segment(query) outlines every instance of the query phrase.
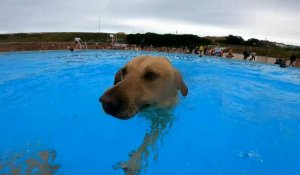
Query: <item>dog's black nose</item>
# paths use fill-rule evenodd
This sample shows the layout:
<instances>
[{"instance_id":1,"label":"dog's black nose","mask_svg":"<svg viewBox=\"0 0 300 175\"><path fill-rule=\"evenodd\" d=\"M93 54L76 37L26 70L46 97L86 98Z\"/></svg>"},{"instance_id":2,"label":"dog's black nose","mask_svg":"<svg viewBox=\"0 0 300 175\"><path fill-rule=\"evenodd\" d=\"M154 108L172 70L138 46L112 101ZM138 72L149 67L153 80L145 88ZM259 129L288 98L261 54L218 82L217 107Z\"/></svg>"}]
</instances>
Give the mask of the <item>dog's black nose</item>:
<instances>
[{"instance_id":1,"label":"dog's black nose","mask_svg":"<svg viewBox=\"0 0 300 175\"><path fill-rule=\"evenodd\" d=\"M105 95L101 96L99 100L102 104L102 106L105 112L108 114L115 116L121 112L123 105L122 100L119 98L115 96L109 95Z\"/></svg>"}]
</instances>

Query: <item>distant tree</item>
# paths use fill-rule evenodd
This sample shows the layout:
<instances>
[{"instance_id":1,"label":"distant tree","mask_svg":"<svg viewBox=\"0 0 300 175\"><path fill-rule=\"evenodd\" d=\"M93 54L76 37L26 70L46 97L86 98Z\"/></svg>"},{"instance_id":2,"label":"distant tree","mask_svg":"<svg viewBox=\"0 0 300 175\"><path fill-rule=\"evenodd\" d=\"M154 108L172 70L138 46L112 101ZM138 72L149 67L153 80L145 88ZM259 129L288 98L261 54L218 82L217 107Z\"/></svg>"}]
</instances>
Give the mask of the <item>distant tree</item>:
<instances>
[{"instance_id":1,"label":"distant tree","mask_svg":"<svg viewBox=\"0 0 300 175\"><path fill-rule=\"evenodd\" d=\"M151 45L156 47L160 47L164 46L169 47L175 47L192 46L194 47L200 45L207 45L211 44L211 41L207 39L194 35L182 35L166 34L162 35L154 33L148 33L144 34L131 34L127 35L127 42L130 44L137 44L137 45L141 44L142 40L144 45L149 46Z\"/></svg>"},{"instance_id":2,"label":"distant tree","mask_svg":"<svg viewBox=\"0 0 300 175\"><path fill-rule=\"evenodd\" d=\"M139 45L142 39L143 39L143 35L138 33L139 34L131 34L127 35L126 39L127 41L127 43L131 44L135 44Z\"/></svg>"},{"instance_id":3,"label":"distant tree","mask_svg":"<svg viewBox=\"0 0 300 175\"><path fill-rule=\"evenodd\" d=\"M253 38L250 39L246 40L248 41L245 41L244 45L249 46L264 46L265 45L263 41Z\"/></svg>"},{"instance_id":4,"label":"distant tree","mask_svg":"<svg viewBox=\"0 0 300 175\"><path fill-rule=\"evenodd\" d=\"M126 41L126 34L123 32L118 32L117 34L116 32L117 39L119 43L122 43Z\"/></svg>"},{"instance_id":5,"label":"distant tree","mask_svg":"<svg viewBox=\"0 0 300 175\"><path fill-rule=\"evenodd\" d=\"M239 36L229 35L229 37L228 35L222 43L226 44L237 45L243 45L245 41L244 40L243 38Z\"/></svg>"}]
</instances>

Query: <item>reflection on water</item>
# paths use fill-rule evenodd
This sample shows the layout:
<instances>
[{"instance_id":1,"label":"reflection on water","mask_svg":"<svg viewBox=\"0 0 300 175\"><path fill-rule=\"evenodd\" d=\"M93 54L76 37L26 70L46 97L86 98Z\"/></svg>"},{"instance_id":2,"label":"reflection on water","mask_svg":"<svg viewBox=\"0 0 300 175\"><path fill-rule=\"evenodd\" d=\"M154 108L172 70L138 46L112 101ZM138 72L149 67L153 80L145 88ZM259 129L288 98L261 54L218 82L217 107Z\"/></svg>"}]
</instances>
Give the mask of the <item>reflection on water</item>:
<instances>
[{"instance_id":1,"label":"reflection on water","mask_svg":"<svg viewBox=\"0 0 300 175\"><path fill-rule=\"evenodd\" d=\"M247 159L252 159L256 160L260 162L263 162L263 160L259 154L255 151L251 151L247 152L241 152L239 153L239 157Z\"/></svg>"},{"instance_id":2,"label":"reflection on water","mask_svg":"<svg viewBox=\"0 0 300 175\"><path fill-rule=\"evenodd\" d=\"M9 174L16 175L25 174L29 175L33 174L46 175L50 175L55 174L60 167L60 165L54 163L54 162L56 158L56 151L51 149L47 150L40 150L26 149L26 150L18 152L10 152L1 153L0 156L0 174Z\"/></svg>"},{"instance_id":3,"label":"reflection on water","mask_svg":"<svg viewBox=\"0 0 300 175\"><path fill-rule=\"evenodd\" d=\"M155 161L157 160L159 152L158 147L158 140L163 144L163 139L166 133L172 128L173 122L175 118L171 111L165 110L161 110L157 109L157 110L152 109L144 112L141 115L150 121L150 131L146 132L142 143L137 149L129 154L129 160L125 161L121 161L112 167L118 169L123 169L127 175L134 175L139 174L147 169L148 165L148 158L152 153Z\"/></svg>"}]
</instances>

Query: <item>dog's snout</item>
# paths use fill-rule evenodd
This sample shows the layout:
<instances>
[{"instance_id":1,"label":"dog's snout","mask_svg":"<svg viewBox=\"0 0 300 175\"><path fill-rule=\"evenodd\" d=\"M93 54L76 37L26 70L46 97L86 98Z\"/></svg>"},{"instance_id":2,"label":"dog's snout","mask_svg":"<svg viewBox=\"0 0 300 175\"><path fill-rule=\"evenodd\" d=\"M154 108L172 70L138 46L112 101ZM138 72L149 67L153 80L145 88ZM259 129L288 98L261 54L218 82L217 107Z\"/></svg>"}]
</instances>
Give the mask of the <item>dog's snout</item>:
<instances>
[{"instance_id":1,"label":"dog's snout","mask_svg":"<svg viewBox=\"0 0 300 175\"><path fill-rule=\"evenodd\" d=\"M102 104L104 111L108 114L115 116L121 112L123 105L123 103L121 99L116 96L108 95L104 95L102 96L101 96L99 100Z\"/></svg>"}]
</instances>

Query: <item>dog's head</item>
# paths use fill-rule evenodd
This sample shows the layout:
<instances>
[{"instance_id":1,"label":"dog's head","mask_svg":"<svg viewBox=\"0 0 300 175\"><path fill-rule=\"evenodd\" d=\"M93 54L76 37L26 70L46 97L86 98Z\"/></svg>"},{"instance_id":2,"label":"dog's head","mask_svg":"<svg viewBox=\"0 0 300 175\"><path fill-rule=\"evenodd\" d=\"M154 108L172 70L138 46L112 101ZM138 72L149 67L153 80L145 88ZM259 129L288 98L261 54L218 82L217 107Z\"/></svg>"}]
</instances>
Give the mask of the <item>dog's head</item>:
<instances>
[{"instance_id":1,"label":"dog's head","mask_svg":"<svg viewBox=\"0 0 300 175\"><path fill-rule=\"evenodd\" d=\"M169 107L176 103L178 89L184 97L187 95L188 90L180 74L171 64L166 58L160 57L140 56L133 59L116 73L113 87L109 89L101 96L99 100L102 104L104 111L109 114L120 119L128 119L134 116L138 112L150 106L161 108Z\"/></svg>"}]
</instances>

